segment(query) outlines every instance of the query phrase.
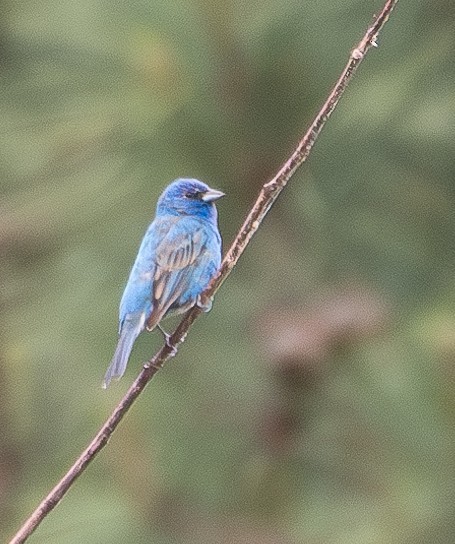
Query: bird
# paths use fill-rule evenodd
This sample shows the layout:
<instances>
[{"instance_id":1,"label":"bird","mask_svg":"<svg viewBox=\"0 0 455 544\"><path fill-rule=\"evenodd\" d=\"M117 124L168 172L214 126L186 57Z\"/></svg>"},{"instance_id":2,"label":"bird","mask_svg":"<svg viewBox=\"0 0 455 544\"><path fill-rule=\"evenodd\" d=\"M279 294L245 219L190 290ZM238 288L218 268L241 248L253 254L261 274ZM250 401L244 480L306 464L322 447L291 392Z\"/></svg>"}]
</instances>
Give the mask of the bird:
<instances>
[{"instance_id":1,"label":"bird","mask_svg":"<svg viewBox=\"0 0 455 544\"><path fill-rule=\"evenodd\" d=\"M160 326L161 320L172 315L183 313L197 304L204 311L209 311L212 304L211 300L202 303L200 296L218 270L221 263L222 241L218 226L218 215L215 202L225 194L196 179L180 178L169 184L157 201L155 217L145 233L121 299L119 310L119 338L115 352L104 378L102 386L105 390L113 378L120 379L124 373L136 338L145 329L151 331L156 327L160 328L168 342L168 336Z\"/></svg>"}]
</instances>

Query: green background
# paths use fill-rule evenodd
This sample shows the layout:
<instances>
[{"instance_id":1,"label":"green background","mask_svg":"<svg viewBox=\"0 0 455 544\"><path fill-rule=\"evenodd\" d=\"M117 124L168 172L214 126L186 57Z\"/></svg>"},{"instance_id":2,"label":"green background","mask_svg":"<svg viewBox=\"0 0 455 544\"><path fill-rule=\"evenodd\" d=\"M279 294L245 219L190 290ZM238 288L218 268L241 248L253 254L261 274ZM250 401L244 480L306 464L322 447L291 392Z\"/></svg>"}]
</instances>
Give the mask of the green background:
<instances>
[{"instance_id":1,"label":"green background","mask_svg":"<svg viewBox=\"0 0 455 544\"><path fill-rule=\"evenodd\" d=\"M452 0L400 2L318 141L309 161L293 178L218 295L211 313L197 321L177 356L155 378L106 447L31 539L33 543L280 544L399 544L450 543L455 540L455 291L454 82L455 8ZM128 272L161 190L177 176L197 177L228 194L219 204L220 226L227 248L259 190L288 156L337 79L349 55L383 2L346 0L189 1L6 0L0 9L0 315L0 541L6 541L83 450L161 340L158 332L139 338L124 379L106 392L99 386L116 344L118 304Z\"/></svg>"}]
</instances>

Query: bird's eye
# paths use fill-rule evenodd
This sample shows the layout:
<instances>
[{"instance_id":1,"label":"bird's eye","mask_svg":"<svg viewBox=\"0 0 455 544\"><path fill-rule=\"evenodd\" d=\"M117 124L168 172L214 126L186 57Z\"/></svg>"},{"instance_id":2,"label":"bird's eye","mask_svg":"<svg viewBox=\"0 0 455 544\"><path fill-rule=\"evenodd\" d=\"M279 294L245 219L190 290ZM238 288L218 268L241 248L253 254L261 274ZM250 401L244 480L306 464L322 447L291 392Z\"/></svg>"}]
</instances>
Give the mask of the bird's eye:
<instances>
[{"instance_id":1,"label":"bird's eye","mask_svg":"<svg viewBox=\"0 0 455 544\"><path fill-rule=\"evenodd\" d=\"M200 192L189 192L185 194L185 196L186 198L195 200L200 198L201 194Z\"/></svg>"}]
</instances>

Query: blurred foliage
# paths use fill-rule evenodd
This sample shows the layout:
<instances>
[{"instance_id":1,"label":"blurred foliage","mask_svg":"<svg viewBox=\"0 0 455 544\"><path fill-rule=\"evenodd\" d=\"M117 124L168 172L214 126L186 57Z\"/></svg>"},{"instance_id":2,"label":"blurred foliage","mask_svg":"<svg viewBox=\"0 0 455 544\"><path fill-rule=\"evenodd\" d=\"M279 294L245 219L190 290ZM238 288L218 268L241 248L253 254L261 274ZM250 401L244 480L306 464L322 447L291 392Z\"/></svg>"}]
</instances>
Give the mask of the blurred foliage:
<instances>
[{"instance_id":1,"label":"blurred foliage","mask_svg":"<svg viewBox=\"0 0 455 544\"><path fill-rule=\"evenodd\" d=\"M398 544L449 543L455 541L455 369L455 297L454 76L455 10L452 0L401 2L323 133L306 165L293 179L216 300L212 313L196 323L180 353L154 380L106 448L30 541L38 543L124 543ZM161 339L160 334L142 335L135 350L125 379L104 393L99 385L116 344L118 300L142 235L153 215L156 198L166 184L178 176L196 176L229 194L219 206L221 230L228 245L261 185L286 158L336 80L351 50L383 2L266 0L260 2L210 1L4 0L0 21L0 174L0 308L3 326L0 335L0 540L10 536L84 448Z\"/></svg>"}]
</instances>

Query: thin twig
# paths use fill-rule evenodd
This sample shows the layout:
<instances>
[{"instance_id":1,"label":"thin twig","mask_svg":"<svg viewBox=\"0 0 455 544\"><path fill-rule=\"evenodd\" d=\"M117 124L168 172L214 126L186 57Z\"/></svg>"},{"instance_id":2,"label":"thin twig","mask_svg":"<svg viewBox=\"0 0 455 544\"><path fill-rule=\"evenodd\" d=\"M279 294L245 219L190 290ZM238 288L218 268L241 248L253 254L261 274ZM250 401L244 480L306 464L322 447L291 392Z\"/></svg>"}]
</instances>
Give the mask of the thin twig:
<instances>
[{"instance_id":1,"label":"thin twig","mask_svg":"<svg viewBox=\"0 0 455 544\"><path fill-rule=\"evenodd\" d=\"M352 51L347 64L325 103L295 150L271 181L264 184L253 207L224 258L219 272L204 293L204 297L209 298L213 297L234 267L267 213L297 168L301 166L308 156L326 121L335 108L345 89L370 47L375 46L377 35L387 21L398 0L387 0L380 14L376 16L360 42ZM27 520L9 544L22 544L59 502L74 482L107 443L112 434L127 412L152 378L168 359L174 355L178 346L184 339L191 325L201 312L198 307L194 307L184 317L170 338L169 345L165 345L147 362L123 398L89 445L73 465Z\"/></svg>"}]
</instances>

